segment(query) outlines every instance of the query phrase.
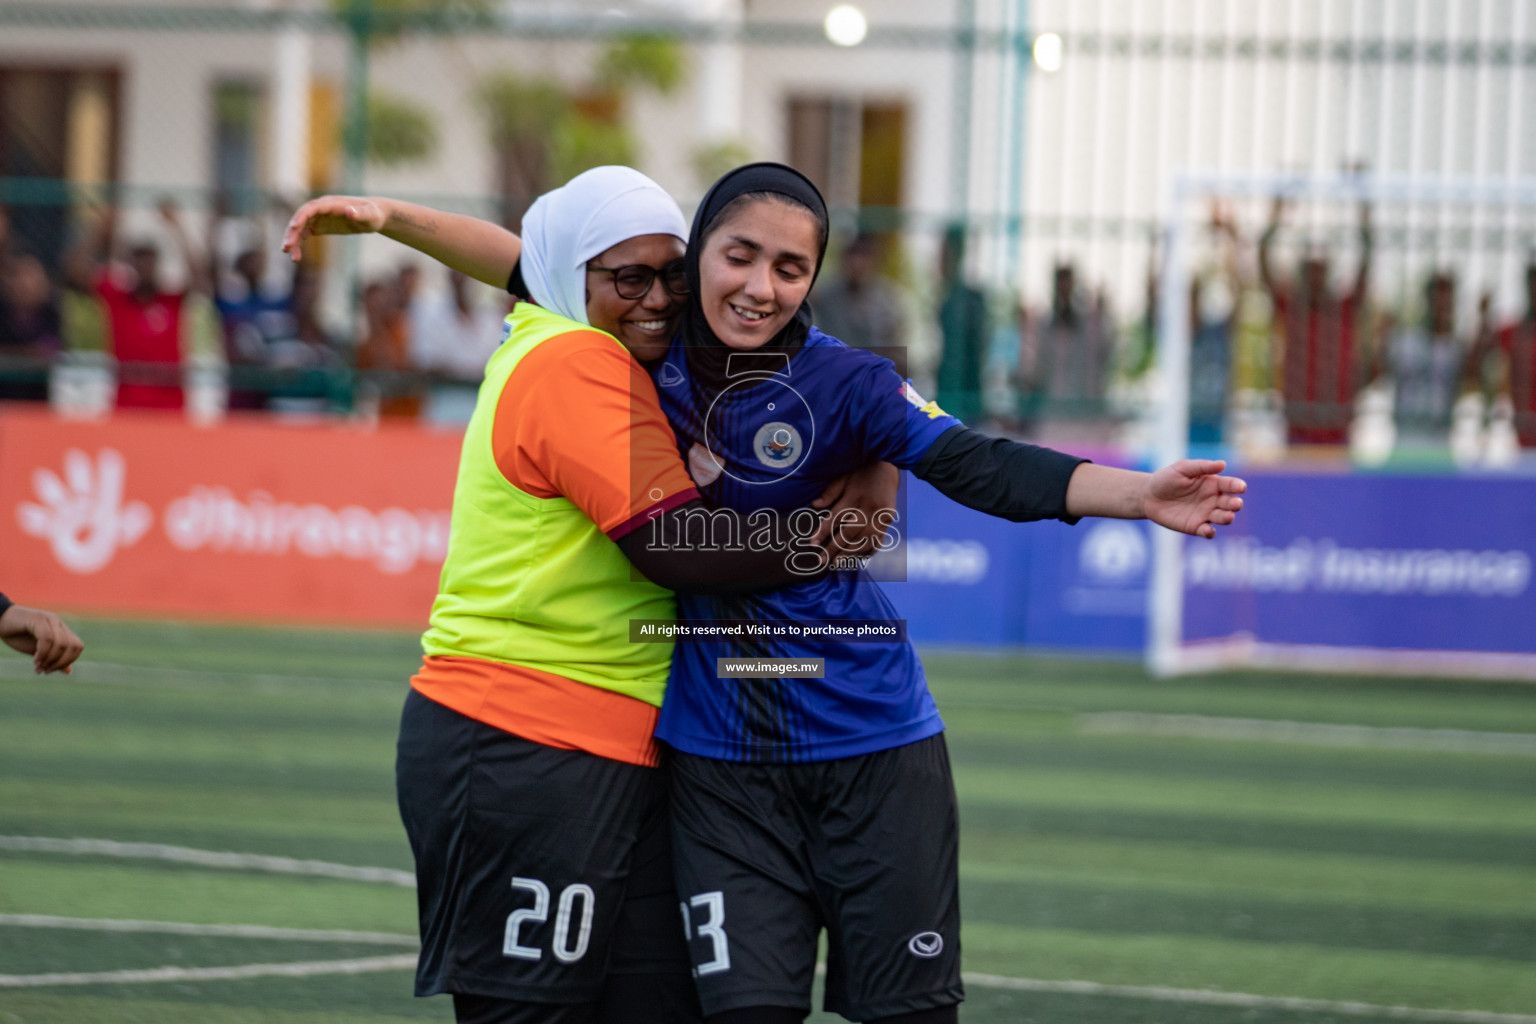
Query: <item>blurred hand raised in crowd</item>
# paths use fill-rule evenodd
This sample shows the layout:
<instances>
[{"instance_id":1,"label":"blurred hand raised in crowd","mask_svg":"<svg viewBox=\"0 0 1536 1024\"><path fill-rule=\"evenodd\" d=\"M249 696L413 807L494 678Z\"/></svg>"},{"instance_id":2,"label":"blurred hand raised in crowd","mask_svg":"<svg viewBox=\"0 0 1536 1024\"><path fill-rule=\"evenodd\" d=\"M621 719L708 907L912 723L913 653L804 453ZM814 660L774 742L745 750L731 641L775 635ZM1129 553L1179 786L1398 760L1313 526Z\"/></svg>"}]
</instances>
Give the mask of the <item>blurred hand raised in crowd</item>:
<instances>
[{"instance_id":1,"label":"blurred hand raised in crowd","mask_svg":"<svg viewBox=\"0 0 1536 1024\"><path fill-rule=\"evenodd\" d=\"M83 651L83 642L55 613L12 604L0 616L0 640L20 653L33 655L35 671L39 674L61 671L67 674L72 671L70 667Z\"/></svg>"},{"instance_id":2,"label":"blurred hand raised in crowd","mask_svg":"<svg viewBox=\"0 0 1536 1024\"><path fill-rule=\"evenodd\" d=\"M388 214L378 201L366 197L324 196L307 202L295 212L284 233L282 251L289 254L294 263L301 261L303 243L311 237L319 235L341 235L375 233L381 231L387 222Z\"/></svg>"},{"instance_id":3,"label":"blurred hand raised in crowd","mask_svg":"<svg viewBox=\"0 0 1536 1024\"><path fill-rule=\"evenodd\" d=\"M1168 529L1209 539L1215 536L1217 526L1231 525L1243 504L1242 493L1246 491L1246 482L1240 478L1219 475L1227 467L1224 461L1186 459L1175 462L1156 471L1148 480L1143 505L1148 519Z\"/></svg>"}]
</instances>

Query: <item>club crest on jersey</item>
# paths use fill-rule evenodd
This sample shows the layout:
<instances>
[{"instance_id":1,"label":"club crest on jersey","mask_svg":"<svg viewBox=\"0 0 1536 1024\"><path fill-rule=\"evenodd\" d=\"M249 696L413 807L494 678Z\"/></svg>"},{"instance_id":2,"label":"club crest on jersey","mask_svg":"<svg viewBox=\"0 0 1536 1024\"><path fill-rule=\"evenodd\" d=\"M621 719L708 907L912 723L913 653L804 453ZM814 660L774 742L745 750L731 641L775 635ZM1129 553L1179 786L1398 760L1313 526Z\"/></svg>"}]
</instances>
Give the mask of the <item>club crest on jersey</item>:
<instances>
[{"instance_id":1,"label":"club crest on jersey","mask_svg":"<svg viewBox=\"0 0 1536 1024\"><path fill-rule=\"evenodd\" d=\"M938 932L926 931L915 935L909 940L908 949L915 956L926 959L931 959L939 956L943 949L943 938Z\"/></svg>"},{"instance_id":2,"label":"club crest on jersey","mask_svg":"<svg viewBox=\"0 0 1536 1024\"><path fill-rule=\"evenodd\" d=\"M924 399L909 382L904 381L901 388L901 393L908 402L932 419L948 415L938 406L936 402Z\"/></svg>"},{"instance_id":3,"label":"club crest on jersey","mask_svg":"<svg viewBox=\"0 0 1536 1024\"><path fill-rule=\"evenodd\" d=\"M769 468L786 469L794 465L803 453L804 445L799 431L791 424L779 421L766 422L754 435L753 450L761 463Z\"/></svg>"},{"instance_id":4,"label":"club crest on jersey","mask_svg":"<svg viewBox=\"0 0 1536 1024\"><path fill-rule=\"evenodd\" d=\"M663 364L657 376L657 382L659 386L669 388L675 387L683 383L685 378L681 370L672 363L668 362Z\"/></svg>"}]
</instances>

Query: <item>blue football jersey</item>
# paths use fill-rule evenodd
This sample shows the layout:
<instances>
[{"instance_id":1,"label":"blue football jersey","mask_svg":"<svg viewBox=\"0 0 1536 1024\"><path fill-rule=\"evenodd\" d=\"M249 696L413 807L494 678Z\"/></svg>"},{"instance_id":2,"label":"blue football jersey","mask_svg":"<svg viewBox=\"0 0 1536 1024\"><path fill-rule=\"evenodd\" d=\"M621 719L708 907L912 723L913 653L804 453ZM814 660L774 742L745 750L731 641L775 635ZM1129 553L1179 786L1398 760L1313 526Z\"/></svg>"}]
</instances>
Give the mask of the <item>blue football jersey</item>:
<instances>
[{"instance_id":1,"label":"blue football jersey","mask_svg":"<svg viewBox=\"0 0 1536 1024\"><path fill-rule=\"evenodd\" d=\"M878 459L909 470L940 435L960 422L922 399L886 358L848 346L812 328L804 346L793 355L762 353L745 360L733 355L726 388L718 394L691 379L683 347L676 344L653 373L663 407L701 492L714 504L748 515L763 509L783 517L818 497L832 480ZM916 742L944 729L911 643L734 638L678 642L656 736L678 749L703 756L740 761L797 762L841 758ZM679 620L784 620L811 624L831 620L895 620L898 612L865 569L832 572L812 582L756 594L721 596L678 593ZM825 679L717 678L717 658L824 658Z\"/></svg>"}]
</instances>

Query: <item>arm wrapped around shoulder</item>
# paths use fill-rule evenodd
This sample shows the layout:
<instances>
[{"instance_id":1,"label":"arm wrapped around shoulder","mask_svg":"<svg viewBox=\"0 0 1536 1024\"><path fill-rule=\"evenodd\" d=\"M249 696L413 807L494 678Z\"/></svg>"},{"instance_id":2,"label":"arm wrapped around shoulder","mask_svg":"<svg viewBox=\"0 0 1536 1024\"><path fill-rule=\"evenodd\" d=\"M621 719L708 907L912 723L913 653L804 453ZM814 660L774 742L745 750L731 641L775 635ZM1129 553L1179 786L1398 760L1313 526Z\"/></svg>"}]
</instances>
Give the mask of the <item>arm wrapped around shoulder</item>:
<instances>
[{"instance_id":1,"label":"arm wrapped around shoulder","mask_svg":"<svg viewBox=\"0 0 1536 1024\"><path fill-rule=\"evenodd\" d=\"M635 568L654 583L667 589L706 594L739 594L780 588L820 579L830 571L832 554L819 539L820 516L808 508L788 518L804 518L806 527L798 532L780 530L770 537L736 510L712 507L697 499L650 519L648 523L616 540Z\"/></svg>"}]
</instances>

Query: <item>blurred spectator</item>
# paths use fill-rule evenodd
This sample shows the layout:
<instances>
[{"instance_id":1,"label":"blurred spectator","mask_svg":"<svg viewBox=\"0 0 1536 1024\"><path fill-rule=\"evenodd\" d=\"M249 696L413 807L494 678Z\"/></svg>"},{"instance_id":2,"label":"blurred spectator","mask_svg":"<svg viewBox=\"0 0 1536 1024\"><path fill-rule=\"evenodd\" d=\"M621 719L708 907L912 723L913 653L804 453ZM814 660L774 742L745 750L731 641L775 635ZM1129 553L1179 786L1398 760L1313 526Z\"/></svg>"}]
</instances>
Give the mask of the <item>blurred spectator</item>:
<instances>
[{"instance_id":1,"label":"blurred spectator","mask_svg":"<svg viewBox=\"0 0 1536 1024\"><path fill-rule=\"evenodd\" d=\"M267 369L280 363L279 349L297 334L297 326L292 307L292 292L286 287L275 288L269 279L265 239L259 220L251 221L251 236L231 264L227 275L218 264L216 238L227 220L227 205L221 200L216 206L209 228L210 277L214 283L216 304L222 323L222 343L231 365ZM230 394L230 407L237 409L259 409L267 406L267 391L256 388L238 388Z\"/></svg>"},{"instance_id":2,"label":"blurred spectator","mask_svg":"<svg viewBox=\"0 0 1536 1024\"><path fill-rule=\"evenodd\" d=\"M1026 331L1020 361L1020 387L1034 399L1031 404L1048 415L1063 414L1069 418L1100 416L1113 359L1115 330L1106 293L1084 294L1079 287L1074 266L1070 263L1058 263L1054 269L1050 318Z\"/></svg>"},{"instance_id":3,"label":"blurred spectator","mask_svg":"<svg viewBox=\"0 0 1536 1024\"><path fill-rule=\"evenodd\" d=\"M393 282L393 300L399 316L408 317L417 300L421 278L421 268L413 263L403 263L398 269ZM410 327L408 322L404 328L408 332ZM410 341L409 334L406 341Z\"/></svg>"},{"instance_id":4,"label":"blurred spectator","mask_svg":"<svg viewBox=\"0 0 1536 1024\"><path fill-rule=\"evenodd\" d=\"M1398 444L1445 446L1448 442L1452 413L1464 375L1466 347L1455 333L1455 276L1449 272L1436 272L1426 282L1424 314L1420 323L1387 324L1387 340L1378 360L1378 371L1391 377L1394 393L1393 413Z\"/></svg>"},{"instance_id":5,"label":"blurred spectator","mask_svg":"<svg viewBox=\"0 0 1536 1024\"><path fill-rule=\"evenodd\" d=\"M61 325L59 309L53 287L41 262L30 254L11 255L0 249L0 360L8 357L29 360L50 360L60 349ZM43 401L48 399L47 379L37 380L8 378L4 370L0 370L0 400Z\"/></svg>"},{"instance_id":6,"label":"blurred spectator","mask_svg":"<svg viewBox=\"0 0 1536 1024\"><path fill-rule=\"evenodd\" d=\"M1369 292L1372 246L1370 205L1362 202L1359 214L1360 257L1356 274L1347 292L1335 293L1330 285L1330 259L1326 248L1316 248L1303 256L1297 281L1283 280L1274 267L1273 245L1285 219L1287 200L1278 196L1273 203L1271 219L1259 243L1260 278L1271 296L1282 347L1279 372L1290 444L1344 444L1360 384L1361 324Z\"/></svg>"},{"instance_id":7,"label":"blurred spectator","mask_svg":"<svg viewBox=\"0 0 1536 1024\"><path fill-rule=\"evenodd\" d=\"M942 346L936 378L937 402L941 408L963 421L975 425L983 414L982 375L989 330L989 319L984 294L964 281L965 227L954 223L946 229L941 248L938 317Z\"/></svg>"},{"instance_id":8,"label":"blurred spectator","mask_svg":"<svg viewBox=\"0 0 1536 1024\"><path fill-rule=\"evenodd\" d=\"M365 286L362 295L362 319L356 354L356 366L361 371L375 371L368 382L378 393L378 415L390 418L417 418L420 414L423 402L419 389L400 377L414 370L409 347L406 318L400 304L401 291L398 278L392 283L376 281Z\"/></svg>"},{"instance_id":9,"label":"blurred spectator","mask_svg":"<svg viewBox=\"0 0 1536 1024\"><path fill-rule=\"evenodd\" d=\"M306 365L334 365L338 360L335 341L325 329L319 319L321 284L319 271L302 264L295 271L292 283L292 310L294 318L294 340L307 350L301 361Z\"/></svg>"},{"instance_id":10,"label":"blurred spectator","mask_svg":"<svg viewBox=\"0 0 1536 1024\"><path fill-rule=\"evenodd\" d=\"M450 269L447 273L448 295L417 297L410 310L410 348L414 366L442 378L430 388L427 418L435 422L462 423L468 422L487 361L501 343L502 319L495 311L471 301L471 279Z\"/></svg>"},{"instance_id":11,"label":"blurred spectator","mask_svg":"<svg viewBox=\"0 0 1536 1024\"><path fill-rule=\"evenodd\" d=\"M1240 259L1241 241L1233 218L1218 204L1212 204L1209 226L1210 248L1190 279L1189 314L1191 327L1190 342L1189 439L1192 443L1220 444L1223 439L1223 429L1231 391L1233 372L1232 367L1240 299L1245 289Z\"/></svg>"},{"instance_id":12,"label":"blurred spectator","mask_svg":"<svg viewBox=\"0 0 1536 1024\"><path fill-rule=\"evenodd\" d=\"M206 265L195 254L173 203L164 201L159 207L160 216L188 271L188 291L171 291L162 286L159 247L149 239L136 240L127 249L127 264L105 262L116 224L116 211L109 211L68 257L66 269L72 287L79 291L93 291L100 300L107 328L105 343L118 364L117 407L183 409L185 399L181 383L181 368L186 356L195 350L184 318L189 296L207 299L211 292Z\"/></svg>"},{"instance_id":13,"label":"blurred spectator","mask_svg":"<svg viewBox=\"0 0 1536 1024\"><path fill-rule=\"evenodd\" d=\"M1155 230L1149 233L1147 266L1144 282L1144 304L1142 316L1128 324L1122 354L1122 370L1128 380L1139 380L1154 365L1157 354L1158 322L1160 315L1160 273L1159 234Z\"/></svg>"},{"instance_id":14,"label":"blurred spectator","mask_svg":"<svg viewBox=\"0 0 1536 1024\"><path fill-rule=\"evenodd\" d=\"M335 402L344 400L334 391L345 363L334 340L319 322L320 272L300 265L295 271L292 283L289 329L283 336L270 339L268 347L268 368L274 372L268 393L267 408L272 411L307 415L326 412Z\"/></svg>"},{"instance_id":15,"label":"blurred spectator","mask_svg":"<svg viewBox=\"0 0 1536 1024\"><path fill-rule=\"evenodd\" d=\"M59 296L61 346L68 352L105 352L108 346L106 318L102 304L96 295L89 272L75 273L70 262L73 257L67 253ZM98 229L104 233L104 244L110 244L112 224L98 224Z\"/></svg>"},{"instance_id":16,"label":"blurred spectator","mask_svg":"<svg viewBox=\"0 0 1536 1024\"><path fill-rule=\"evenodd\" d=\"M906 334L903 296L898 284L879 273L883 248L878 235L860 234L851 240L844 250L838 276L817 290L813 299L817 325L826 333L855 348L891 348L904 344Z\"/></svg>"},{"instance_id":17,"label":"blurred spectator","mask_svg":"<svg viewBox=\"0 0 1536 1024\"><path fill-rule=\"evenodd\" d=\"M1491 296L1484 296L1480 304L1479 336L1472 360L1473 372L1482 371L1488 356L1496 350L1499 356L1498 391L1508 396L1513 406L1515 425L1521 447L1536 447L1536 256L1532 256L1525 269L1526 310L1522 318L1494 328L1490 317Z\"/></svg>"}]
</instances>

